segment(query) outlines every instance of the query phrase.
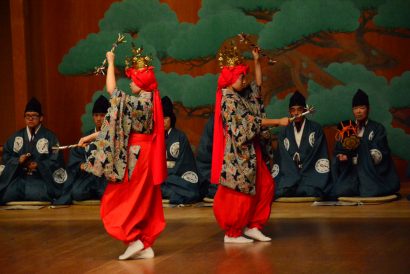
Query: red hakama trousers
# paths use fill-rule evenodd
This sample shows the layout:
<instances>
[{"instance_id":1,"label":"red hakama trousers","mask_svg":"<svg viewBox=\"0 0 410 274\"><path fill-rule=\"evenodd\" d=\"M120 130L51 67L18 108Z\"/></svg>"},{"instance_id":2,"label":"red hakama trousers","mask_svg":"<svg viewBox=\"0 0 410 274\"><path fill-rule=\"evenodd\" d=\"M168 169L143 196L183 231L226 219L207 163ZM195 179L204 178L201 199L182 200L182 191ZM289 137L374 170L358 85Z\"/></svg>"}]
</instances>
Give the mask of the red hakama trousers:
<instances>
[{"instance_id":1,"label":"red hakama trousers","mask_svg":"<svg viewBox=\"0 0 410 274\"><path fill-rule=\"evenodd\" d=\"M150 166L150 157L155 157L155 155L150 155L152 136L145 134L131 134L129 138L128 149L132 145L141 145L139 157L130 179L128 176L128 166L126 169L123 181L120 183L108 183L101 202L101 217L105 228L108 234L117 239L123 241L126 245L134 241L139 240L144 244L144 248L150 247L165 227L165 224L160 185L153 184Z\"/></svg>"},{"instance_id":2,"label":"red hakama trousers","mask_svg":"<svg viewBox=\"0 0 410 274\"><path fill-rule=\"evenodd\" d=\"M261 229L268 220L270 215L274 192L274 181L262 157L261 149L259 144L255 144L256 158L257 162L256 179L256 194L254 195L245 194L234 190L221 185L220 184L214 198L214 203L213 208L215 217L220 227L225 231L225 235L232 237L238 237L242 235L244 227Z\"/></svg>"}]
</instances>

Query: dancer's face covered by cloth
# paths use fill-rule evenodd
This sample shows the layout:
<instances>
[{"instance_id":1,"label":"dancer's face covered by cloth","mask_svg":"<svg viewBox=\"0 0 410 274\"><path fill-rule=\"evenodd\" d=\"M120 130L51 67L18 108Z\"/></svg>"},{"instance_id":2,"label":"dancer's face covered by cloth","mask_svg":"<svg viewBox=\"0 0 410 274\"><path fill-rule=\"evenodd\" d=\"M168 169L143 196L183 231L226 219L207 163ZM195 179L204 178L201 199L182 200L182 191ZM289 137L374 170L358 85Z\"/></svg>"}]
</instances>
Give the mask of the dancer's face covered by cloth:
<instances>
[{"instance_id":1,"label":"dancer's face covered by cloth","mask_svg":"<svg viewBox=\"0 0 410 274\"><path fill-rule=\"evenodd\" d=\"M133 68L130 68L126 69L126 76L130 78L131 78L130 87L133 94L138 94L141 90L150 92L157 89L157 83L152 65L151 67L137 69Z\"/></svg>"},{"instance_id":2,"label":"dancer's face covered by cloth","mask_svg":"<svg viewBox=\"0 0 410 274\"><path fill-rule=\"evenodd\" d=\"M241 92L246 86L247 83L246 78L249 68L247 65L241 64L242 65L238 65L231 67L223 67L220 76L218 80L218 87L222 89L224 88L231 87L237 92Z\"/></svg>"}]
</instances>

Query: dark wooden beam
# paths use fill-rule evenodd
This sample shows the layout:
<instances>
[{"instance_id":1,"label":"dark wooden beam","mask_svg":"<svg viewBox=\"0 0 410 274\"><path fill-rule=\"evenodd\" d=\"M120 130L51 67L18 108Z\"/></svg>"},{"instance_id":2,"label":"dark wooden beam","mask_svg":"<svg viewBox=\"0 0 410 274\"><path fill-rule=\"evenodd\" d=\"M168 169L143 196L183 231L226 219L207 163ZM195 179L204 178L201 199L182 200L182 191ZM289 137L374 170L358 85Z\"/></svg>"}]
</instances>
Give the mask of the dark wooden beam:
<instances>
[{"instance_id":1,"label":"dark wooden beam","mask_svg":"<svg viewBox=\"0 0 410 274\"><path fill-rule=\"evenodd\" d=\"M20 128L24 126L24 120L18 118L23 116L25 106L28 100L27 75L27 60L26 51L25 12L25 0L10 0L10 10L11 32L13 75L15 76L13 80L14 92L14 102L16 117L15 122L16 128Z\"/></svg>"}]
</instances>

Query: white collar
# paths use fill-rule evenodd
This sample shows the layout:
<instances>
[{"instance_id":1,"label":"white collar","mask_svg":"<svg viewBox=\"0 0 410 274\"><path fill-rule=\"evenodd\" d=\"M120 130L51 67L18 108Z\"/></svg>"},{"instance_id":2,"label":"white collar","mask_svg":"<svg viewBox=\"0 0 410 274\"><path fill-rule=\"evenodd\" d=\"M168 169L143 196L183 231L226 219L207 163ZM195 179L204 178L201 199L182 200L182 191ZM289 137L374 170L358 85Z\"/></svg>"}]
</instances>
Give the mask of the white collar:
<instances>
[{"instance_id":1,"label":"white collar","mask_svg":"<svg viewBox=\"0 0 410 274\"><path fill-rule=\"evenodd\" d=\"M231 89L227 88L225 88L221 89L221 90L223 94L230 93L232 94L237 93L237 92Z\"/></svg>"},{"instance_id":2,"label":"white collar","mask_svg":"<svg viewBox=\"0 0 410 274\"><path fill-rule=\"evenodd\" d=\"M294 121L293 124L294 131L295 139L295 140L297 144L298 147L300 147L300 145L303 133L306 120L305 118L302 123L302 125L298 133L296 126Z\"/></svg>"},{"instance_id":3,"label":"white collar","mask_svg":"<svg viewBox=\"0 0 410 274\"><path fill-rule=\"evenodd\" d=\"M302 127L301 125L300 130L299 132L303 132L304 127L305 125L306 119L304 119L302 123ZM296 129L297 131L296 124L295 122L292 123L295 131Z\"/></svg>"},{"instance_id":4,"label":"white collar","mask_svg":"<svg viewBox=\"0 0 410 274\"><path fill-rule=\"evenodd\" d=\"M28 127L26 125L26 131L28 136L28 140L30 141L32 137L32 135ZM38 131L41 127L41 124L39 124L35 131L34 135L36 135Z\"/></svg>"},{"instance_id":5,"label":"white collar","mask_svg":"<svg viewBox=\"0 0 410 274\"><path fill-rule=\"evenodd\" d=\"M363 126L358 130L357 135L357 136L362 137L364 133L365 129L365 127L366 127L368 123L368 119L367 119ZM358 126L357 120L355 121Z\"/></svg>"},{"instance_id":6,"label":"white collar","mask_svg":"<svg viewBox=\"0 0 410 274\"><path fill-rule=\"evenodd\" d=\"M139 97L147 99L151 99L152 97L152 92L145 91L141 90L139 93Z\"/></svg>"},{"instance_id":7,"label":"white collar","mask_svg":"<svg viewBox=\"0 0 410 274\"><path fill-rule=\"evenodd\" d=\"M367 125L369 120L367 119L365 123L364 122L364 127ZM355 122L358 126L358 121L356 120L355 121Z\"/></svg>"}]
</instances>

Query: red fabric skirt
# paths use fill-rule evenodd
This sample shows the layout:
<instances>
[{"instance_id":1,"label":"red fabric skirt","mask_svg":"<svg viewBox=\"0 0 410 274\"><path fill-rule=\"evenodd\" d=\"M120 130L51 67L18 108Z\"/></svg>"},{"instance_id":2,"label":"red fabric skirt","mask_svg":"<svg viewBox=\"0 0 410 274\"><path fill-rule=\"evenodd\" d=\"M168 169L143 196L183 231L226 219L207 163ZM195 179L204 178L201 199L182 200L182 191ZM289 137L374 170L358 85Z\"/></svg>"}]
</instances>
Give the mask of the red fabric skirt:
<instances>
[{"instance_id":1,"label":"red fabric skirt","mask_svg":"<svg viewBox=\"0 0 410 274\"><path fill-rule=\"evenodd\" d=\"M226 235L230 237L237 237L242 235L245 227L261 229L268 220L270 215L274 192L274 182L272 176L263 160L260 145L255 142L255 148L257 161L256 180L256 194L253 196L236 191L221 185L219 185L217 192L214 198L214 203L213 208L215 217L220 227L224 230Z\"/></svg>"},{"instance_id":2,"label":"red fabric skirt","mask_svg":"<svg viewBox=\"0 0 410 274\"><path fill-rule=\"evenodd\" d=\"M128 148L132 145L138 145L141 147L139 156L137 162L130 179L128 177L128 168L126 169L124 178L121 183L108 183L101 202L101 217L105 228L108 234L117 239L122 241L126 244L137 240L141 240L146 248L151 246L165 227L165 223L162 203L162 199L160 185L154 185L150 168L150 157L155 157L155 155L150 155L151 151L152 135L140 134L131 134L129 139Z\"/></svg>"}]
</instances>

